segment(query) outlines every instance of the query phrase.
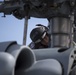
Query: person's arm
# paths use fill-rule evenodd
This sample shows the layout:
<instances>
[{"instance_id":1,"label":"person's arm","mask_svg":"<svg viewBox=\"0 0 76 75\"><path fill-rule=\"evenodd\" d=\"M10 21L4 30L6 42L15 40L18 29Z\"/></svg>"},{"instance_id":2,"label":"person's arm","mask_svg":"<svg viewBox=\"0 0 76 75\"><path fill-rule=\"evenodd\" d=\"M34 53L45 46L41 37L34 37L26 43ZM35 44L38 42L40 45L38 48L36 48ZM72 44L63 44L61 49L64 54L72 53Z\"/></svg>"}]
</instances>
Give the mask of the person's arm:
<instances>
[{"instance_id":1,"label":"person's arm","mask_svg":"<svg viewBox=\"0 0 76 75\"><path fill-rule=\"evenodd\" d=\"M32 42L28 45L31 49L35 49L35 45L34 42Z\"/></svg>"}]
</instances>

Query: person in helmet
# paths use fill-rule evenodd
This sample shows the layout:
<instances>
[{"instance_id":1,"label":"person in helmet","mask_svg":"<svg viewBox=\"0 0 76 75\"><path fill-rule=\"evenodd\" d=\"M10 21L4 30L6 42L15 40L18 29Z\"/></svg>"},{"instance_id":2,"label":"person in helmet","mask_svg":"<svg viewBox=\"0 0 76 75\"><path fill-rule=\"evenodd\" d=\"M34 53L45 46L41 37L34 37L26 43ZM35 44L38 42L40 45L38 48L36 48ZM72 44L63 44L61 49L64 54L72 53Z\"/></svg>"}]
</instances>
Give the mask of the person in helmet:
<instances>
[{"instance_id":1,"label":"person in helmet","mask_svg":"<svg viewBox=\"0 0 76 75\"><path fill-rule=\"evenodd\" d=\"M30 36L30 37L32 41L29 45L30 48L35 49L48 48L49 44L49 40L50 40L48 33L47 34L48 28L40 24L37 24L38 27L35 28L31 31Z\"/></svg>"}]
</instances>

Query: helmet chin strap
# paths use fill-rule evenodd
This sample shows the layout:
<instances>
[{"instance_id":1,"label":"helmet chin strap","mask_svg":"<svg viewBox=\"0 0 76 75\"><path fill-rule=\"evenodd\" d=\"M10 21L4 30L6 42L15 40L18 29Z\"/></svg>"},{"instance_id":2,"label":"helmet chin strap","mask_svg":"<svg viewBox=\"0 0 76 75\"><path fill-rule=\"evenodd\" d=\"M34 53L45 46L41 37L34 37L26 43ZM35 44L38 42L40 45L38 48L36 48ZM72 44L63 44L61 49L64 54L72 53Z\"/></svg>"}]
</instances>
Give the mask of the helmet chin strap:
<instances>
[{"instance_id":1,"label":"helmet chin strap","mask_svg":"<svg viewBox=\"0 0 76 75\"><path fill-rule=\"evenodd\" d=\"M45 35L46 37L46 33L45 31L41 38L44 39Z\"/></svg>"},{"instance_id":2,"label":"helmet chin strap","mask_svg":"<svg viewBox=\"0 0 76 75\"><path fill-rule=\"evenodd\" d=\"M42 39L44 39L45 35L46 37L46 32L44 32L44 33L41 38L41 39L39 39L34 43L38 43L41 42Z\"/></svg>"}]
</instances>

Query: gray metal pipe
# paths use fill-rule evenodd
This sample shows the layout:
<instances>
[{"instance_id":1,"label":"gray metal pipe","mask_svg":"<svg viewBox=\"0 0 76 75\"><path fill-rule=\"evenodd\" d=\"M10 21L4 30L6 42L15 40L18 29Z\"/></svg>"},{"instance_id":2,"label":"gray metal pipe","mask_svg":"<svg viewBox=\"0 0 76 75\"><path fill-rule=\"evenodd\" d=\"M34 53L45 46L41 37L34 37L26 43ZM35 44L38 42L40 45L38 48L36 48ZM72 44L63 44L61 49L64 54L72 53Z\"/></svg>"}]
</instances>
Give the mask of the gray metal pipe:
<instances>
[{"instance_id":1,"label":"gray metal pipe","mask_svg":"<svg viewBox=\"0 0 76 75\"><path fill-rule=\"evenodd\" d=\"M72 34L71 36L72 32L72 27L70 22L70 18L66 18L56 17L51 19L50 20L50 25L51 39L51 47L70 47L70 42L72 39Z\"/></svg>"}]
</instances>

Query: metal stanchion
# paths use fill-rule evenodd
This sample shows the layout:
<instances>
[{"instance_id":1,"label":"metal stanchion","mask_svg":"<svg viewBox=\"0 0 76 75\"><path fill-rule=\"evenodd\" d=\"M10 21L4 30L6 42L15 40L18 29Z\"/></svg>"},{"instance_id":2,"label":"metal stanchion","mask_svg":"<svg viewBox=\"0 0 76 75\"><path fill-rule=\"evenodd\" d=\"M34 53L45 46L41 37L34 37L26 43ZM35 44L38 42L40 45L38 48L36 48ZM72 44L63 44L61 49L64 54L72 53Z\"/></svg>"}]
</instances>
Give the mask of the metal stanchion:
<instances>
[{"instance_id":1,"label":"metal stanchion","mask_svg":"<svg viewBox=\"0 0 76 75\"><path fill-rule=\"evenodd\" d=\"M28 22L28 16L25 16L24 23L24 29L23 40L23 45L26 45L27 34Z\"/></svg>"}]
</instances>

